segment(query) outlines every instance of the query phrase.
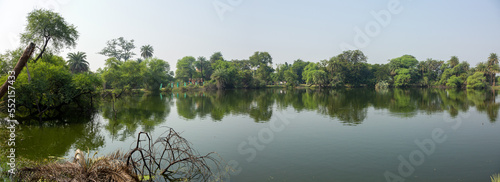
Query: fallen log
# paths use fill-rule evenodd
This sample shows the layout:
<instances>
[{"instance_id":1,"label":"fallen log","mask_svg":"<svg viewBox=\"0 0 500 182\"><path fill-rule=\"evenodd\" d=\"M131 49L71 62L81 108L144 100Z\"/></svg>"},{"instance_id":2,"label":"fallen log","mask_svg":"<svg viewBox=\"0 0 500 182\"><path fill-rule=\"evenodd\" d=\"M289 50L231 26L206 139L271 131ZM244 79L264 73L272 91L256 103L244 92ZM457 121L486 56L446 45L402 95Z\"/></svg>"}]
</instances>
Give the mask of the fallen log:
<instances>
[{"instance_id":1,"label":"fallen log","mask_svg":"<svg viewBox=\"0 0 500 182\"><path fill-rule=\"evenodd\" d=\"M17 78L19 74L26 65L28 60L31 56L34 51L35 47L35 45L34 43L30 43L28 47L25 50L22 56L21 56L13 70L14 72L14 73L10 75L13 76L17 79ZM8 85L13 86L8 83L9 79L7 79L0 89L0 98L2 98L8 90Z\"/></svg>"}]
</instances>

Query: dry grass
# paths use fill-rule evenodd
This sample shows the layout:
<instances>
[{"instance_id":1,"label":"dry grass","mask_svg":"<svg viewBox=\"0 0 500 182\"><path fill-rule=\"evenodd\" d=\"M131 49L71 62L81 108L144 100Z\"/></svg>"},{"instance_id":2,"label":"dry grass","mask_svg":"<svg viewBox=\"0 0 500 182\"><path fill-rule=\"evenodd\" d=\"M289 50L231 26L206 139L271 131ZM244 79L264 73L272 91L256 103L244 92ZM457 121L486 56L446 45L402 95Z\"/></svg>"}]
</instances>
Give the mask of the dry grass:
<instances>
[{"instance_id":1,"label":"dry grass","mask_svg":"<svg viewBox=\"0 0 500 182\"><path fill-rule=\"evenodd\" d=\"M83 152L77 150L74 162L62 162L64 163L57 162L31 167L27 167L20 169L17 178L21 181L114 181L118 182L127 181L140 181L133 171L133 169L124 162L124 156L118 152L108 156L99 158L89 157L85 158Z\"/></svg>"}]
</instances>

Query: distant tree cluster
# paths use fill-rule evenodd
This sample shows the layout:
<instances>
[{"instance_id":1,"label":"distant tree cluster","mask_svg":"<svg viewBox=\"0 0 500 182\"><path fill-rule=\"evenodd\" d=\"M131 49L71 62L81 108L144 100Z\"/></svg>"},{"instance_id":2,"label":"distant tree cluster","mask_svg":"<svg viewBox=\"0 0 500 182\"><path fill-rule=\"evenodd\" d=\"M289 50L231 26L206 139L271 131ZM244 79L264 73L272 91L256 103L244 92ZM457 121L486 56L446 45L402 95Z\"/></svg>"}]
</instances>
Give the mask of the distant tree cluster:
<instances>
[{"instance_id":1,"label":"distant tree cluster","mask_svg":"<svg viewBox=\"0 0 500 182\"><path fill-rule=\"evenodd\" d=\"M435 87L458 88L485 88L489 86L495 86L496 75L500 70L498 64L498 58L495 53L491 53L486 63L480 63L473 69L466 61L460 62L457 56L453 56L447 61L428 59L424 61L418 61L414 56L406 55L396 58L390 59L387 64L367 64L367 58L361 50L349 50L327 60L322 60L318 62L306 62L300 59L296 60L291 64L277 64L273 69L271 55L266 52L256 52L247 59L226 61L220 52L213 53L208 63L204 57L195 58L189 55L177 61L175 79L186 82L190 79L202 78L216 84L218 88L256 88L272 84L281 84L293 87L300 84L315 85L322 87L373 87L377 85L384 85L384 87Z\"/></svg>"}]
</instances>

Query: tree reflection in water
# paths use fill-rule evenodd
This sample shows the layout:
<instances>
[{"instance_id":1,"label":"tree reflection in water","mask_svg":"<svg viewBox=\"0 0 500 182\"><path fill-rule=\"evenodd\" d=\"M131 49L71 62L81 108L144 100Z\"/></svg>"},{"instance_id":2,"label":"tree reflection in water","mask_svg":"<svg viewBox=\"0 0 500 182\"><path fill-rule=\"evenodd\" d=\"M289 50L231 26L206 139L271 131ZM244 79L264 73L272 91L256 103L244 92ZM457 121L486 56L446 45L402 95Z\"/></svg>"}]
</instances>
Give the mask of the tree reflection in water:
<instances>
[{"instance_id":1,"label":"tree reflection in water","mask_svg":"<svg viewBox=\"0 0 500 182\"><path fill-rule=\"evenodd\" d=\"M191 92L178 94L129 96L116 100L114 112L112 101L100 101L100 111L95 113L79 114L75 113L47 122L43 126L26 124L20 125L17 134L20 141L16 143L16 151L21 156L34 159L50 156L65 156L67 152L77 148L95 150L104 145L104 137L100 128L103 128L109 132L113 140L123 141L128 138L136 136L139 126L141 131L150 132L157 126L166 121L167 117L171 111L171 107L175 105L178 115L185 120L208 118L215 122L219 122L228 115L247 116L253 119L257 123L266 123L270 120L274 112L292 108L295 112L314 112L326 116L350 126L361 125L367 118L369 108L377 110L387 110L392 116L404 118L414 117L420 114L429 114L446 112L455 117L462 112L467 112L472 108L487 115L491 123L497 122L500 105L496 100L497 93L493 91L428 89L385 89L380 90L368 89L321 89L316 90L300 89L261 89L259 90L231 90L221 91ZM101 122L100 115L105 119Z\"/></svg>"}]
</instances>

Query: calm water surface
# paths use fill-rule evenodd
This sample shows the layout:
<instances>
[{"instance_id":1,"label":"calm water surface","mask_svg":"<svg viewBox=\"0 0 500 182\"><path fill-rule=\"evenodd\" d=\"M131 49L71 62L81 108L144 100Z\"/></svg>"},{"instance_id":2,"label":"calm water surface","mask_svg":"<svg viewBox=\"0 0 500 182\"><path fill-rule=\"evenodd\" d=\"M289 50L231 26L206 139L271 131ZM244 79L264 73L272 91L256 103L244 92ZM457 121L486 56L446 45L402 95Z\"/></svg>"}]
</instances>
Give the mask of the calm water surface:
<instances>
[{"instance_id":1,"label":"calm water surface","mask_svg":"<svg viewBox=\"0 0 500 182\"><path fill-rule=\"evenodd\" d=\"M103 155L119 149L130 150L139 131L151 132L153 136L159 136L170 127L181 133L201 154L216 151L227 161L236 166L236 170L230 177L230 181L386 181L386 176L412 181L488 181L491 175L500 172L500 127L497 122L500 105L497 101L496 94L490 91L461 91L432 89L386 90L361 89L339 90L293 90L267 89L263 90L236 90L168 95L149 95L125 97L115 103L116 115L112 109L112 104L104 101L100 103L99 111L89 116L82 116L77 112L72 118L63 118L58 121L70 123L47 126L19 126L18 155L34 159L45 158L49 156L70 157L77 148L96 151Z\"/></svg>"}]
</instances>

